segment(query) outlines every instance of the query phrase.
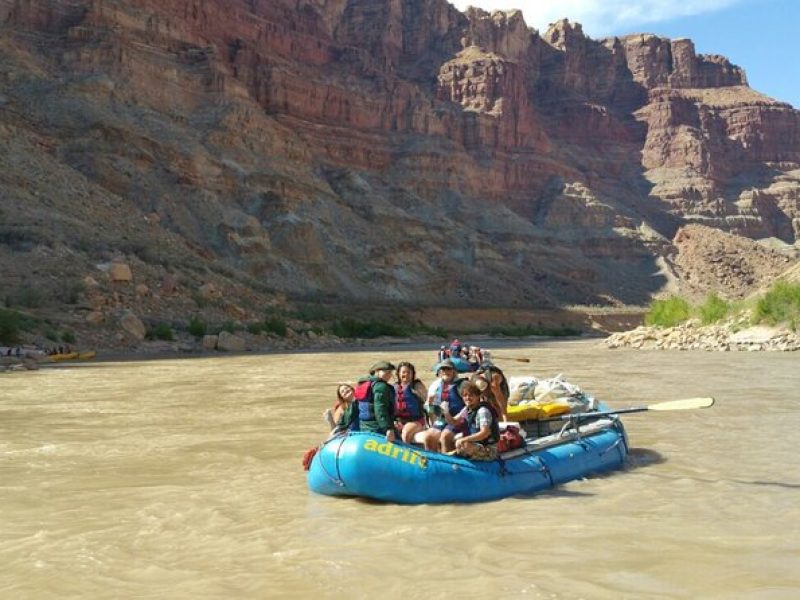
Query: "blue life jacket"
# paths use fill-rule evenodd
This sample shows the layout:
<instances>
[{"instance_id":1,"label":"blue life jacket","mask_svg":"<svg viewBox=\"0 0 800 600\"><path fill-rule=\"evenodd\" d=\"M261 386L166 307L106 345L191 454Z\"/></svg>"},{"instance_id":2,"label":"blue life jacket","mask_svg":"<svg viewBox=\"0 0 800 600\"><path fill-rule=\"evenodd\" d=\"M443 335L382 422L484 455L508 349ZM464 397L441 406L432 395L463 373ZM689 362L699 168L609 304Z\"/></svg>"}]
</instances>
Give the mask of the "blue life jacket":
<instances>
[{"instance_id":1,"label":"blue life jacket","mask_svg":"<svg viewBox=\"0 0 800 600\"><path fill-rule=\"evenodd\" d=\"M423 416L422 406L422 401L414 391L413 383L408 385L396 384L395 389L395 417L404 423L418 420Z\"/></svg>"},{"instance_id":2,"label":"blue life jacket","mask_svg":"<svg viewBox=\"0 0 800 600\"><path fill-rule=\"evenodd\" d=\"M447 402L450 415L454 417L466 406L459 392L460 388L467 381L464 379L455 379L451 384L445 384L443 380L439 380L439 385L436 396L441 402Z\"/></svg>"},{"instance_id":3,"label":"blue life jacket","mask_svg":"<svg viewBox=\"0 0 800 600\"><path fill-rule=\"evenodd\" d=\"M467 410L467 422L470 435L477 433L481 430L477 422L477 416L478 410L482 407L487 408L490 412L492 417L491 430L489 437L478 442L485 445L495 444L499 441L500 437L498 416L493 407L488 402L481 402L475 411Z\"/></svg>"},{"instance_id":4,"label":"blue life jacket","mask_svg":"<svg viewBox=\"0 0 800 600\"><path fill-rule=\"evenodd\" d=\"M358 414L359 422L375 420L374 397L372 387L376 380L372 378L366 378L357 383L354 393L354 401L358 402Z\"/></svg>"}]
</instances>

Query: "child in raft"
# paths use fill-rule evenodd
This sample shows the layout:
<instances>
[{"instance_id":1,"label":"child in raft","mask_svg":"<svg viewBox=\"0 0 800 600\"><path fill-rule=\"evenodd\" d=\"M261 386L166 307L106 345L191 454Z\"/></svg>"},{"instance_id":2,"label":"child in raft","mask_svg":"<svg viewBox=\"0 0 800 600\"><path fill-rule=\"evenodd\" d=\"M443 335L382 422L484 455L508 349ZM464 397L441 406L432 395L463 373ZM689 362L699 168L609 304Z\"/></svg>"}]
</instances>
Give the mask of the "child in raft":
<instances>
[{"instance_id":1,"label":"child in raft","mask_svg":"<svg viewBox=\"0 0 800 600\"><path fill-rule=\"evenodd\" d=\"M466 432L455 437L455 454L477 461L490 461L497 458L497 444L500 438L498 416L491 404L481 398L481 391L478 386L471 382L466 384L461 388L461 393L465 406L463 410L454 418L444 411L444 415L449 424L459 427L466 426Z\"/></svg>"}]
</instances>

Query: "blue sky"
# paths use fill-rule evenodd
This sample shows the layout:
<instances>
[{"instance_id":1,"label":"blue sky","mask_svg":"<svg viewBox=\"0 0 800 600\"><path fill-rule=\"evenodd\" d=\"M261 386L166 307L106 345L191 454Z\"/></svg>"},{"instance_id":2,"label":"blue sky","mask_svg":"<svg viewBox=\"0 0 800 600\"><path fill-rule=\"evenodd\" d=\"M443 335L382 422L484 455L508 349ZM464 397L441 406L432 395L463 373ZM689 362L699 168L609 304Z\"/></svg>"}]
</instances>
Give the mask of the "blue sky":
<instances>
[{"instance_id":1,"label":"blue sky","mask_svg":"<svg viewBox=\"0 0 800 600\"><path fill-rule=\"evenodd\" d=\"M550 23L564 17L582 24L586 34L593 38L643 32L652 33L672 39L683 37L693 39L697 53L723 55L745 70L750 86L757 91L800 108L800 23L800 0L449 0L460 10L471 4L488 10L517 8L523 11L528 26L544 31Z\"/></svg>"}]
</instances>

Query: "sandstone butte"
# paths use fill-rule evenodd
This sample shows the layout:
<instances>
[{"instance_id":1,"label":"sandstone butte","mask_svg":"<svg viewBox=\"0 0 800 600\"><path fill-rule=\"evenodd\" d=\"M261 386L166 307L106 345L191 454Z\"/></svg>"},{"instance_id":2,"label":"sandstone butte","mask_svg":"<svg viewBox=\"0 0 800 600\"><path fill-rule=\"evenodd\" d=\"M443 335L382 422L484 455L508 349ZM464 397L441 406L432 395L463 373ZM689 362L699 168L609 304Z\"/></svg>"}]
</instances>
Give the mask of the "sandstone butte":
<instances>
[{"instance_id":1,"label":"sandstone butte","mask_svg":"<svg viewBox=\"0 0 800 600\"><path fill-rule=\"evenodd\" d=\"M191 315L246 322L263 318L265 308L318 303L355 311L404 308L417 318L445 321L454 309L486 308L491 321L524 321L566 307L637 307L671 287L740 297L798 260L794 245L800 233L800 111L748 88L744 70L721 56L696 54L692 41L639 34L592 40L574 23L560 20L543 32L527 27L520 12L459 11L443 0L0 0L0 283L7 305L37 311L99 344L132 343L118 327L122 315L132 313L145 323L185 324ZM703 245L707 236L725 240L726 260Z\"/></svg>"}]
</instances>

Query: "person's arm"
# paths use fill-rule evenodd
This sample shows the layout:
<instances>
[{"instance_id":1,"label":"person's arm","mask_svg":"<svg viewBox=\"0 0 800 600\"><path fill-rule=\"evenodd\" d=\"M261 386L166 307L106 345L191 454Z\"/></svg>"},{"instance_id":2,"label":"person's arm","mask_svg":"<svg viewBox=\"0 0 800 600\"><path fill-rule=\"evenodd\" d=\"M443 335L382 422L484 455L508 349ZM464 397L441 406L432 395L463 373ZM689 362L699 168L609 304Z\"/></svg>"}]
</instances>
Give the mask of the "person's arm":
<instances>
[{"instance_id":1,"label":"person's arm","mask_svg":"<svg viewBox=\"0 0 800 600\"><path fill-rule=\"evenodd\" d=\"M491 389L499 409L499 415L502 420L507 421L507 405L508 399L503 392L502 387L502 377L497 373L493 373L490 382Z\"/></svg>"},{"instance_id":2,"label":"person's arm","mask_svg":"<svg viewBox=\"0 0 800 600\"><path fill-rule=\"evenodd\" d=\"M491 428L487 425L483 425L478 432L468 435L462 437L456 440L456 445L458 446L461 444L468 442L479 442L489 437L491 433Z\"/></svg>"},{"instance_id":3,"label":"person's arm","mask_svg":"<svg viewBox=\"0 0 800 600\"><path fill-rule=\"evenodd\" d=\"M450 425L455 426L459 426L460 422L458 418L454 418L450 413L449 406L449 402L443 401L441 404L441 413L444 420Z\"/></svg>"},{"instance_id":4,"label":"person's arm","mask_svg":"<svg viewBox=\"0 0 800 600\"><path fill-rule=\"evenodd\" d=\"M430 426L432 423L431 416L427 408L427 389L421 380L416 380L413 385L413 391L419 400L422 417L424 420L425 426Z\"/></svg>"},{"instance_id":5,"label":"person's arm","mask_svg":"<svg viewBox=\"0 0 800 600\"><path fill-rule=\"evenodd\" d=\"M358 413L358 403L354 401L348 403L344 406L339 418L336 422L335 431L340 432L349 429L355 421L355 419Z\"/></svg>"},{"instance_id":6,"label":"person's arm","mask_svg":"<svg viewBox=\"0 0 800 600\"><path fill-rule=\"evenodd\" d=\"M383 381L373 384L373 395L375 418L380 431L384 432L388 440L394 441L393 389Z\"/></svg>"}]
</instances>

